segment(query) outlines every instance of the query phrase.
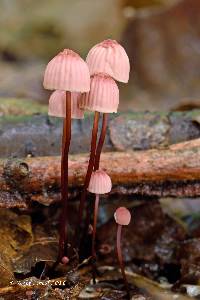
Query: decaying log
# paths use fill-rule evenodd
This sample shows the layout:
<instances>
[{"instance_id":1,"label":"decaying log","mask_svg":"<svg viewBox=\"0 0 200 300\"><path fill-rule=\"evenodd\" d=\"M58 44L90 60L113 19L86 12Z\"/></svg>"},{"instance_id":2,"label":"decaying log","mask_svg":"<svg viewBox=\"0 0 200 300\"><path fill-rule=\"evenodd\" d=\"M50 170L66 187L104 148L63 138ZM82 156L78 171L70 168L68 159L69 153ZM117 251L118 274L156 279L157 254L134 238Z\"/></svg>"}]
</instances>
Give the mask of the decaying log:
<instances>
[{"instance_id":1,"label":"decaying log","mask_svg":"<svg viewBox=\"0 0 200 300\"><path fill-rule=\"evenodd\" d=\"M200 139L169 146L171 147L167 148L142 151L116 152L104 153L102 156L101 167L108 172L112 179L113 185L112 194L129 195L155 196L162 197L166 196L193 197L200 196ZM31 201L36 201L47 204L60 200L60 157L38 157L36 158L27 158L23 160L17 160L13 159L0 161L0 207L10 206L25 207ZM70 156L69 169L69 182L71 190L71 198L79 192L82 186L87 166L88 156L84 154Z\"/></svg>"},{"instance_id":2,"label":"decaying log","mask_svg":"<svg viewBox=\"0 0 200 300\"><path fill-rule=\"evenodd\" d=\"M198 138L200 137L200 127L198 119L200 112L198 109L190 112L153 113L130 113L110 116L107 135L104 150L109 151L143 150L161 147L180 142ZM61 125L61 119L50 118L46 115L35 115L33 116L9 116L0 118L0 157L5 158L12 157L41 156L60 155ZM88 152L90 147L91 129L93 115L87 115L84 120L74 120L72 131L73 137L71 147L71 154Z\"/></svg>"}]
</instances>

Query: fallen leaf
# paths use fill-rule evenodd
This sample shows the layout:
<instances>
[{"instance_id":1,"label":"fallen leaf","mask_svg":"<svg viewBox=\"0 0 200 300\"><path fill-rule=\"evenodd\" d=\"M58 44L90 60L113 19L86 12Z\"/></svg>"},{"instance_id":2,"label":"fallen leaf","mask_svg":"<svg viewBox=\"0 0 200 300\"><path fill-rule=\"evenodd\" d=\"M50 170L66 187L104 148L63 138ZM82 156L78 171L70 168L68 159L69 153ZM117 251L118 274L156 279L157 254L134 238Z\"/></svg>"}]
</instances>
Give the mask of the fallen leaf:
<instances>
[{"instance_id":1,"label":"fallen leaf","mask_svg":"<svg viewBox=\"0 0 200 300\"><path fill-rule=\"evenodd\" d=\"M13 271L12 261L19 252L23 252L24 250L29 248L33 240L31 224L31 220L29 216L23 215L19 216L10 210L1 209L0 212L0 254L0 287L6 286L11 281L15 280L14 276Z\"/></svg>"}]
</instances>

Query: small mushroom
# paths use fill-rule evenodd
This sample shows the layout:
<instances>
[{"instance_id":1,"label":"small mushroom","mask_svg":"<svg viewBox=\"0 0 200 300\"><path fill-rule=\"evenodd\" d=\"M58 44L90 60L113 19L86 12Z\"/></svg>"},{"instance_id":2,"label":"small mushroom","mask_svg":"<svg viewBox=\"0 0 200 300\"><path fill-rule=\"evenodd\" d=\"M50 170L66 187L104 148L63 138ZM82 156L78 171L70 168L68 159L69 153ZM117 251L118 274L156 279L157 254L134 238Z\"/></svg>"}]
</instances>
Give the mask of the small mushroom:
<instances>
[{"instance_id":1,"label":"small mushroom","mask_svg":"<svg viewBox=\"0 0 200 300\"><path fill-rule=\"evenodd\" d=\"M55 90L51 95L49 101L49 108L48 115L55 117L65 118L66 110L66 98L65 91ZM71 101L72 99L71 108L71 118L74 119L83 119L84 117L84 111L79 108L79 100L81 96L81 93L72 92L71 95Z\"/></svg>"},{"instance_id":2,"label":"small mushroom","mask_svg":"<svg viewBox=\"0 0 200 300\"><path fill-rule=\"evenodd\" d=\"M95 112L94 122L92 134L91 146L90 157L87 171L81 196L79 207L77 228L76 229L76 237L80 227L81 223L82 225L83 212L86 200L87 189L89 185L90 180L93 170L99 169L99 161L104 139L102 140L100 137L101 146L96 149L97 135L98 131L99 113L104 113L104 121L108 120L107 119L107 113L116 113L118 108L119 102L119 90L117 85L113 79L108 75L100 73L91 77L90 92L82 94L79 101L79 107L82 109L91 111ZM88 210L87 213L86 228L88 227L90 214ZM103 128L106 130L106 123L104 122ZM96 168L95 162L97 157L98 163Z\"/></svg>"},{"instance_id":3,"label":"small mushroom","mask_svg":"<svg viewBox=\"0 0 200 300\"><path fill-rule=\"evenodd\" d=\"M71 116L72 118L71 109L71 103L74 99L72 94L75 92L82 93L90 91L90 79L89 70L87 65L84 61L78 54L73 51L69 49L65 49L54 57L48 64L45 71L43 84L46 89L64 91L65 95L65 112L63 126L62 151L61 168L61 197L62 209L60 219L60 228L59 251L57 260L56 264L60 262L62 258L67 251L68 237L67 231L68 215L68 160L69 150L71 138ZM56 98L56 100L59 104L60 99Z\"/></svg>"},{"instance_id":4,"label":"small mushroom","mask_svg":"<svg viewBox=\"0 0 200 300\"><path fill-rule=\"evenodd\" d=\"M117 241L116 246L118 259L125 285L127 292L128 299L130 299L130 292L128 282L126 277L124 264L122 255L121 244L121 236L122 226L128 226L131 220L131 214L129 210L127 208L123 207L119 207L115 212L114 216L115 220L118 225L117 230Z\"/></svg>"},{"instance_id":5,"label":"small mushroom","mask_svg":"<svg viewBox=\"0 0 200 300\"><path fill-rule=\"evenodd\" d=\"M106 74L118 81L121 82L127 83L129 79L130 65L129 59L124 48L115 40L108 39L94 46L89 52L87 56L86 61L89 67L90 75L94 75L95 73L99 73L101 72Z\"/></svg>"},{"instance_id":6,"label":"small mushroom","mask_svg":"<svg viewBox=\"0 0 200 300\"><path fill-rule=\"evenodd\" d=\"M105 172L101 170L96 170L98 171L93 172L91 177L88 189L89 192L95 194L95 195L94 216L92 238L92 261L94 262L96 258L95 244L96 238L96 228L97 224L98 212L100 196L102 194L106 194L110 192L112 188L112 183L110 178ZM95 272L93 272L93 281L95 284Z\"/></svg>"},{"instance_id":7,"label":"small mushroom","mask_svg":"<svg viewBox=\"0 0 200 300\"><path fill-rule=\"evenodd\" d=\"M62 264L65 265L69 263L69 258L66 256L64 256L61 260Z\"/></svg>"},{"instance_id":8,"label":"small mushroom","mask_svg":"<svg viewBox=\"0 0 200 300\"><path fill-rule=\"evenodd\" d=\"M117 111L119 103L119 90L117 85L110 75L108 75L103 73L99 73L92 76L91 75L91 79L90 92L83 94L83 95L80 100L79 105L80 108L86 110L93 111L97 111L103 113L117 113Z\"/></svg>"},{"instance_id":9,"label":"small mushroom","mask_svg":"<svg viewBox=\"0 0 200 300\"><path fill-rule=\"evenodd\" d=\"M113 79L117 80L121 82L127 83L129 79L130 65L129 59L124 48L115 40L108 39L94 46L89 52L86 59L89 69L91 77L92 75L90 93L84 95L80 103L80 107L90 110L95 111L95 115L92 136L90 158L87 173L81 198L79 208L77 228L76 232L78 231L82 222L83 212L86 199L86 192L91 176L93 169L98 171L100 163L100 158L106 135L108 113L117 112L119 101L119 93L118 88ZM99 118L100 113L102 113L103 117L101 132L97 146L97 138ZM88 208L85 227L87 228L89 221L89 210Z\"/></svg>"},{"instance_id":10,"label":"small mushroom","mask_svg":"<svg viewBox=\"0 0 200 300\"><path fill-rule=\"evenodd\" d=\"M115 40L107 39L92 47L87 56L86 61L88 65L91 77L96 74L102 73L109 76L118 81L122 82L127 83L129 79L130 68L130 64L128 56L124 48ZM102 127L100 136L96 152L95 165L94 169L96 170L99 169L100 156L102 151L103 146L106 134L107 122L107 115L104 111L103 116ZM110 98L105 99L109 104Z\"/></svg>"}]
</instances>

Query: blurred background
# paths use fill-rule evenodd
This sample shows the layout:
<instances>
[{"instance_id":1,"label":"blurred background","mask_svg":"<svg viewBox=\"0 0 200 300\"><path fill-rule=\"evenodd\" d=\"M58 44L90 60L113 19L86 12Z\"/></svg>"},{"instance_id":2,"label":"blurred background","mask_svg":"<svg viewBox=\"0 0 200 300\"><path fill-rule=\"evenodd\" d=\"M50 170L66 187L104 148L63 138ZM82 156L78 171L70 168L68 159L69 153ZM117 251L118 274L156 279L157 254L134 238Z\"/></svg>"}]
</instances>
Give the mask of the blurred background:
<instances>
[{"instance_id":1,"label":"blurred background","mask_svg":"<svg viewBox=\"0 0 200 300\"><path fill-rule=\"evenodd\" d=\"M95 44L105 39L110 38L118 40L126 49L131 61L131 77L128 85L120 84L121 95L120 110L182 110L200 107L200 0L194 0L19 0L0 0L0 98L0 103L5 102L7 98L30 99L47 104L49 94L42 88L42 79L46 63L63 48L71 48L80 53L84 59L90 48Z\"/></svg>"}]
</instances>

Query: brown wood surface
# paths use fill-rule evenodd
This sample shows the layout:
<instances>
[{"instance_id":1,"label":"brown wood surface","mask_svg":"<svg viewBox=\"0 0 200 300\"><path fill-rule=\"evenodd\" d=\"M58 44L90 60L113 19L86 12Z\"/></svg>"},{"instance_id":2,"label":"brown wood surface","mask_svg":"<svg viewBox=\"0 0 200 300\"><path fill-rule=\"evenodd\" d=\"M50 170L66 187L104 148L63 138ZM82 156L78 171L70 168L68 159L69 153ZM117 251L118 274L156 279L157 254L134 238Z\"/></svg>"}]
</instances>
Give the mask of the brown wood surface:
<instances>
[{"instance_id":1,"label":"brown wood surface","mask_svg":"<svg viewBox=\"0 0 200 300\"><path fill-rule=\"evenodd\" d=\"M164 196L195 197L200 196L200 138L192 141L177 144L166 148L146 151L114 152L105 153L102 155L101 168L105 170L111 176L113 184L113 189L112 194L154 196ZM55 201L59 201L60 195L60 157L37 157L21 160L0 160L0 207L11 207L16 206L21 207L26 206L28 201L37 201L48 204ZM71 197L77 194L81 189L86 171L88 160L88 156L83 154L70 156L69 169L69 182L71 190Z\"/></svg>"}]
</instances>

